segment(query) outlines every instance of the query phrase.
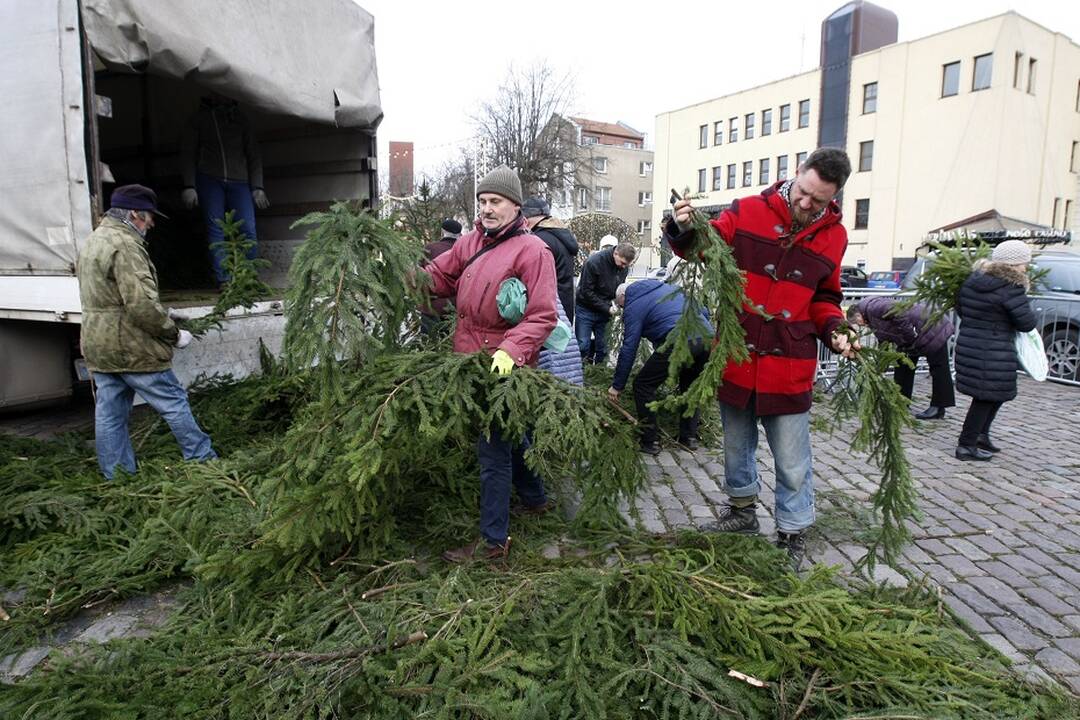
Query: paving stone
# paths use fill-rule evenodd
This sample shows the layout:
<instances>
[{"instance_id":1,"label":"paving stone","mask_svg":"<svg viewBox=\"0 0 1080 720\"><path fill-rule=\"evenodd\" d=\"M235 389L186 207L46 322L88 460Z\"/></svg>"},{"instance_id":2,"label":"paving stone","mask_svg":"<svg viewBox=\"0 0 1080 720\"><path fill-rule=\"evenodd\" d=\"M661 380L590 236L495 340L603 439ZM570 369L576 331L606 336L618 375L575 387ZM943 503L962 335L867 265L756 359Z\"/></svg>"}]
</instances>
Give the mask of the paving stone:
<instances>
[{"instance_id":1,"label":"paving stone","mask_svg":"<svg viewBox=\"0 0 1080 720\"><path fill-rule=\"evenodd\" d=\"M36 646L19 653L9 655L0 660L0 682L9 682L27 675L41 662L45 659L52 649L45 646Z\"/></svg>"},{"instance_id":2,"label":"paving stone","mask_svg":"<svg viewBox=\"0 0 1080 720\"><path fill-rule=\"evenodd\" d=\"M1004 582L1014 589L1032 586L1035 581L1022 574L1010 566L994 560L979 563L979 567L988 575Z\"/></svg>"},{"instance_id":3,"label":"paving stone","mask_svg":"<svg viewBox=\"0 0 1080 720\"><path fill-rule=\"evenodd\" d=\"M968 578L968 582L977 588L984 594L992 598L997 602L1002 605L1027 603L1016 592L999 580L995 578L984 576L973 577Z\"/></svg>"},{"instance_id":4,"label":"paving stone","mask_svg":"<svg viewBox=\"0 0 1080 720\"><path fill-rule=\"evenodd\" d=\"M980 634L980 638L1012 662L1026 662L1027 656L1010 643L1005 637L996 633L988 632Z\"/></svg>"},{"instance_id":5,"label":"paving stone","mask_svg":"<svg viewBox=\"0 0 1080 720\"><path fill-rule=\"evenodd\" d=\"M137 615L126 613L115 613L101 617L75 638L76 642L90 643L104 643L113 639L126 637L139 621Z\"/></svg>"},{"instance_id":6,"label":"paving stone","mask_svg":"<svg viewBox=\"0 0 1080 720\"><path fill-rule=\"evenodd\" d=\"M1040 650L1048 645L1047 641L1029 627L1019 620L1010 616L1004 615L1002 616L991 616L987 618L987 622L1000 632L1016 647L1021 650Z\"/></svg>"},{"instance_id":7,"label":"paving stone","mask_svg":"<svg viewBox=\"0 0 1080 720\"><path fill-rule=\"evenodd\" d=\"M1059 638L1053 640L1053 644L1059 648L1068 655L1075 660L1080 661L1080 637L1070 637L1068 638Z\"/></svg>"},{"instance_id":8,"label":"paving stone","mask_svg":"<svg viewBox=\"0 0 1080 720\"><path fill-rule=\"evenodd\" d=\"M967 558L960 555L952 554L937 556L936 560L956 575L962 577L969 577L986 574L977 565Z\"/></svg>"},{"instance_id":9,"label":"paving stone","mask_svg":"<svg viewBox=\"0 0 1080 720\"><path fill-rule=\"evenodd\" d=\"M993 556L1010 552L1009 548L991 535L983 534L976 534L967 537L968 541L977 546L985 552Z\"/></svg>"},{"instance_id":10,"label":"paving stone","mask_svg":"<svg viewBox=\"0 0 1080 720\"><path fill-rule=\"evenodd\" d=\"M966 538L960 537L949 538L944 541L954 552L959 554L974 562L979 562L991 559L989 555Z\"/></svg>"},{"instance_id":11,"label":"paving stone","mask_svg":"<svg viewBox=\"0 0 1080 720\"><path fill-rule=\"evenodd\" d=\"M1080 663L1057 648L1050 647L1039 651L1035 656L1036 661L1045 668L1056 674L1069 675L1080 674Z\"/></svg>"},{"instance_id":12,"label":"paving stone","mask_svg":"<svg viewBox=\"0 0 1080 720\"><path fill-rule=\"evenodd\" d=\"M1006 614L1006 611L977 589L965 582L956 582L945 587L949 592L957 596L981 615L985 616L1000 615Z\"/></svg>"},{"instance_id":13,"label":"paving stone","mask_svg":"<svg viewBox=\"0 0 1080 720\"><path fill-rule=\"evenodd\" d=\"M1023 596L1029 599L1041 608L1053 615L1059 616L1069 614L1076 609L1064 601L1056 595L1040 587L1032 587L1030 588L1021 588L1019 591Z\"/></svg>"},{"instance_id":14,"label":"paving stone","mask_svg":"<svg viewBox=\"0 0 1080 720\"><path fill-rule=\"evenodd\" d=\"M988 633L992 632L993 628L981 615L959 598L954 595L948 594L943 595L943 601L958 618L968 625L973 632L980 633Z\"/></svg>"},{"instance_id":15,"label":"paving stone","mask_svg":"<svg viewBox=\"0 0 1080 720\"><path fill-rule=\"evenodd\" d=\"M1074 694L1080 696L1080 675L1074 675L1072 676L1067 676L1063 678L1064 682Z\"/></svg>"},{"instance_id":16,"label":"paving stone","mask_svg":"<svg viewBox=\"0 0 1080 720\"><path fill-rule=\"evenodd\" d=\"M1027 577L1036 577L1047 574L1051 568L1045 564L1038 563L1023 555L1017 554L1003 554L994 558L999 562L1005 563ZM1060 564L1054 561L1054 565Z\"/></svg>"},{"instance_id":17,"label":"paving stone","mask_svg":"<svg viewBox=\"0 0 1080 720\"><path fill-rule=\"evenodd\" d=\"M1006 603L1006 609L1032 627L1053 638L1063 638L1071 635L1069 628L1058 621L1043 609L1025 602L1020 604L1014 604Z\"/></svg>"}]
</instances>

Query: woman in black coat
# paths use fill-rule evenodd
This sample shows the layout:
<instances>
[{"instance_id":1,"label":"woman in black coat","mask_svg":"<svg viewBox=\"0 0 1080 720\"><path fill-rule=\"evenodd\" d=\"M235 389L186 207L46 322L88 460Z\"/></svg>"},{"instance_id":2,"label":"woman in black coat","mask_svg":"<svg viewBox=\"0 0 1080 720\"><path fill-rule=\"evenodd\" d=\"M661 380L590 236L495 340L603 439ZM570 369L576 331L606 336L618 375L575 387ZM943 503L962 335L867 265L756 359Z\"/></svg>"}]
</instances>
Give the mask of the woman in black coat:
<instances>
[{"instance_id":1,"label":"woman in black coat","mask_svg":"<svg viewBox=\"0 0 1080 720\"><path fill-rule=\"evenodd\" d=\"M1008 240L995 247L991 259L978 261L971 276L962 284L957 303L961 323L955 350L956 384L958 390L972 398L955 453L959 460L989 460L998 449L989 439L990 426L1002 404L1016 397L1018 360L1015 345L1015 333L1033 330L1037 323L1026 294L1030 284L1026 269L1032 257L1029 247L1020 240Z\"/></svg>"}]
</instances>

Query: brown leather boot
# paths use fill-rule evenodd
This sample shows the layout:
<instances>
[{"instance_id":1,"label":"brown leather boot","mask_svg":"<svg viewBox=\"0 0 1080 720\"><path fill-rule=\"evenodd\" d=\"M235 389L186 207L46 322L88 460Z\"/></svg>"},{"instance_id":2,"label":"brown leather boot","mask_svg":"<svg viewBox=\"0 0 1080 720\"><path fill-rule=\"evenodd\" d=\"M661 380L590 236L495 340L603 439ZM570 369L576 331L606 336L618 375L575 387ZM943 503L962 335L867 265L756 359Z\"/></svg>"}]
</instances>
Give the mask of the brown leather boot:
<instances>
[{"instance_id":1,"label":"brown leather boot","mask_svg":"<svg viewBox=\"0 0 1080 720\"><path fill-rule=\"evenodd\" d=\"M521 504L516 504L511 507L511 516L519 517L534 516L542 516L555 509L557 504L550 499L539 505L532 506Z\"/></svg>"},{"instance_id":2,"label":"brown leather boot","mask_svg":"<svg viewBox=\"0 0 1080 720\"><path fill-rule=\"evenodd\" d=\"M447 562L459 564L476 561L495 562L505 560L508 556L511 538L509 536L503 545L491 545L482 537L473 542L461 547L448 550L442 554L442 558Z\"/></svg>"}]
</instances>

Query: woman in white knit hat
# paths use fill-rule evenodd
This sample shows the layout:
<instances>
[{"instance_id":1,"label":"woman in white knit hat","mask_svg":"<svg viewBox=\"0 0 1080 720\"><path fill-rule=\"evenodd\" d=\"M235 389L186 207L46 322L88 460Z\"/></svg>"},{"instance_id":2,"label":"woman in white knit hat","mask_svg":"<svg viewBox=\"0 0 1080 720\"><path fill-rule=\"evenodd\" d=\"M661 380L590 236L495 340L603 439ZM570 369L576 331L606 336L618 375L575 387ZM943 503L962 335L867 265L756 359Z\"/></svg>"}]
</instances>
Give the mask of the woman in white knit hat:
<instances>
[{"instance_id":1,"label":"woman in white knit hat","mask_svg":"<svg viewBox=\"0 0 1080 720\"><path fill-rule=\"evenodd\" d=\"M1018 360L1015 345L1015 333L1033 330L1037 323L1026 293L1030 287L1027 267L1031 260L1031 249L1021 240L1008 240L995 246L991 258L977 261L971 275L962 285L956 306L961 319L955 353L956 389L972 398L955 453L957 459L968 461L987 461L1000 450L989 438L990 427L1003 403L1016 397Z\"/></svg>"}]
</instances>

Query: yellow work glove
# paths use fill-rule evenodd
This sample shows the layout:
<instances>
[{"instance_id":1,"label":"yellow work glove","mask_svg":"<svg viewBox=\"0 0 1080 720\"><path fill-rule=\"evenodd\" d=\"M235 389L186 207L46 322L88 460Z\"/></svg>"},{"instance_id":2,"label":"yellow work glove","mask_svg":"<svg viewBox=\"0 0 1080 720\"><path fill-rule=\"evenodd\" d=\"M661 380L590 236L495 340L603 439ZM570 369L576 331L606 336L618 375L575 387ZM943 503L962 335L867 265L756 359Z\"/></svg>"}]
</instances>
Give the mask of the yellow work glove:
<instances>
[{"instance_id":1,"label":"yellow work glove","mask_svg":"<svg viewBox=\"0 0 1080 720\"><path fill-rule=\"evenodd\" d=\"M514 366L513 358L509 354L503 350L499 349L493 354L490 372L503 376L509 375Z\"/></svg>"}]
</instances>

